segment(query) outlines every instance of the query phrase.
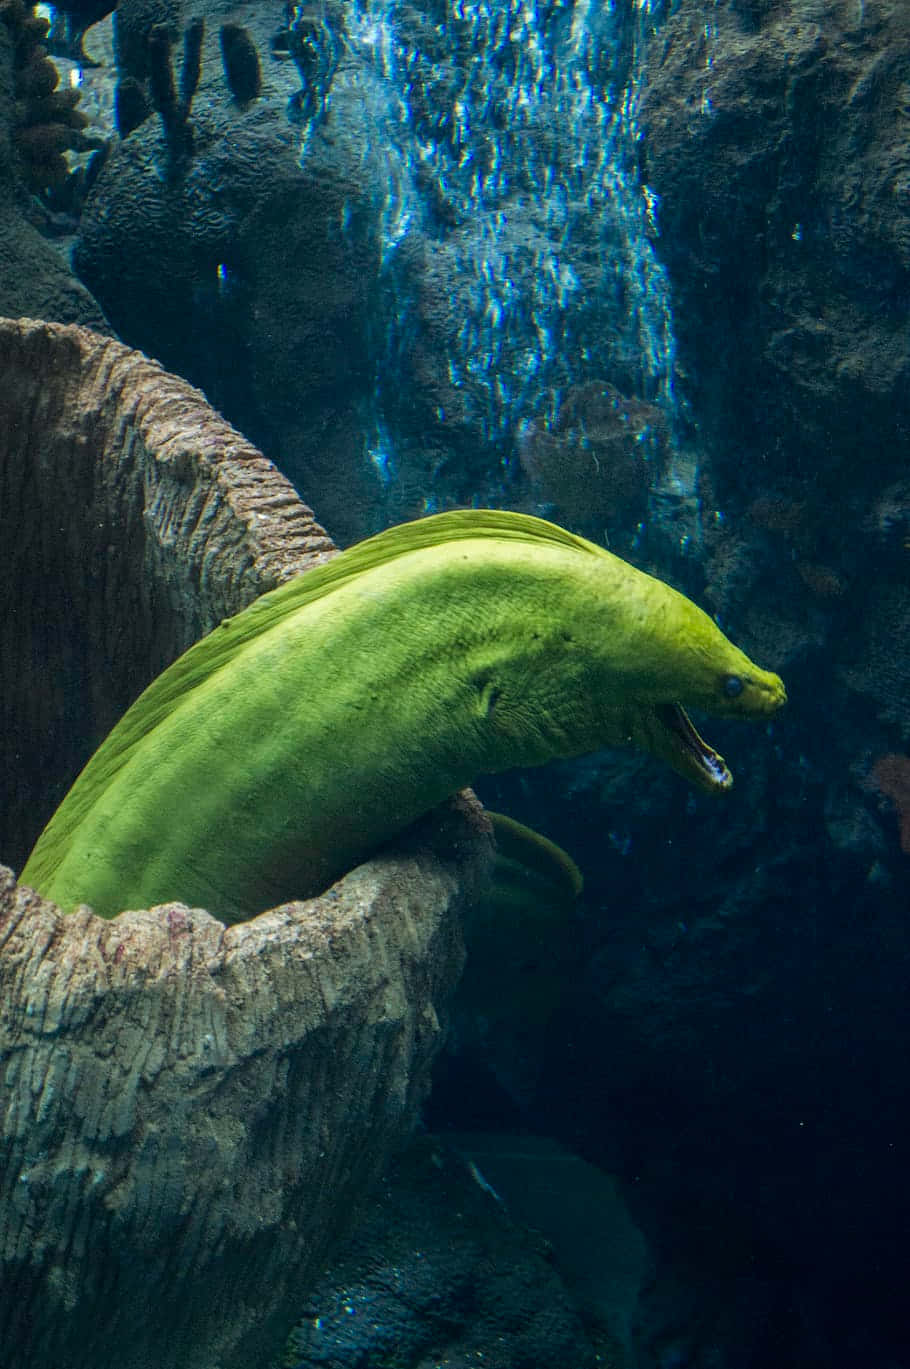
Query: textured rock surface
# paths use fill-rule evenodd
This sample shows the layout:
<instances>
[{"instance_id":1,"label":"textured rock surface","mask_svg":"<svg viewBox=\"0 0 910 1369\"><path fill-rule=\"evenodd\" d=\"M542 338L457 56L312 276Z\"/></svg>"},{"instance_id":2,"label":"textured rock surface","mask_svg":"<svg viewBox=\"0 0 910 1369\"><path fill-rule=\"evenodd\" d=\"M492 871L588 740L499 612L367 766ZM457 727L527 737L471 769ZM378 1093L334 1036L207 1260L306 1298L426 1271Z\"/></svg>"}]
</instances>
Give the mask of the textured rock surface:
<instances>
[{"instance_id":1,"label":"textured rock surface","mask_svg":"<svg viewBox=\"0 0 910 1369\"><path fill-rule=\"evenodd\" d=\"M0 311L3 315L40 317L89 326L97 331L108 332L109 328L101 308L71 270L63 254L36 229L16 208L14 199L0 201ZM6 193L0 180L0 195ZM18 192L10 191L14 198Z\"/></svg>"},{"instance_id":2,"label":"textured rock surface","mask_svg":"<svg viewBox=\"0 0 910 1369\"><path fill-rule=\"evenodd\" d=\"M0 810L0 852L19 869L39 829L97 744L149 680L197 637L268 588L331 553L332 544L284 476L209 408L201 395L138 353L83 329L0 320L0 528L7 589L0 602L0 772L17 778Z\"/></svg>"},{"instance_id":3,"label":"textured rock surface","mask_svg":"<svg viewBox=\"0 0 910 1369\"><path fill-rule=\"evenodd\" d=\"M655 470L664 467L668 435L666 418L656 406L629 400L608 383L591 383L569 390L563 398L558 421L552 426L531 427L519 444L520 461L535 500L548 510L550 517L625 553L631 530L642 527L648 516L650 485Z\"/></svg>"},{"instance_id":4,"label":"textured rock surface","mask_svg":"<svg viewBox=\"0 0 910 1369\"><path fill-rule=\"evenodd\" d=\"M475 802L465 796L413 830L398 851L361 867L313 902L289 905L229 931L205 912L173 904L103 922L86 909L65 917L3 870L0 876L0 1340L3 1369L186 1369L252 1369L269 1364L294 1319L300 1292L349 1210L413 1122L440 1038L440 1015L462 967L459 908L487 867L490 839ZM5 580L0 627L0 809L10 850L24 852L73 773L136 692L193 638L273 584L330 554L333 546L286 480L188 387L139 354L81 328L0 320L0 534Z\"/></svg>"},{"instance_id":5,"label":"textured rock surface","mask_svg":"<svg viewBox=\"0 0 910 1369\"><path fill-rule=\"evenodd\" d=\"M546 433L567 389L583 380L613 387L621 408L639 416L659 389L637 322L648 269L641 203L622 175L602 184L596 170L626 136L619 89L629 77L638 19L608 5L574 21L570 4L516 11L515 29L481 5L466 13L421 1L369 9L332 2L319 6L316 88L329 97L324 120L300 117L300 76L294 62L271 60L278 13L259 6L229 13L213 0L168 9L176 30L192 15L207 14L201 85L193 103L194 155L179 171L169 163L159 120L153 116L115 146L85 206L73 260L120 334L191 378L284 468L342 542L439 506L545 500L562 509L551 480L529 490L515 445L532 420ZM643 496L642 453L656 457L651 475L664 475L665 443L639 443L640 425L615 421L593 456L603 463L590 521L627 548ZM225 88L213 30L227 16L248 26L264 68L262 97L241 109ZM156 0L120 0L117 13L121 73L142 74L135 42ZM596 107L604 114L582 147L571 112ZM563 430L561 440L581 482L593 462ZM578 510L578 491L568 491L562 517ZM577 97L576 78L592 87L588 106Z\"/></svg>"},{"instance_id":6,"label":"textured rock surface","mask_svg":"<svg viewBox=\"0 0 910 1369\"><path fill-rule=\"evenodd\" d=\"M0 16L0 314L15 317L23 315L84 324L106 331L107 324L101 309L81 282L75 277L63 252L39 233L28 216L37 210L38 221L44 216L25 188L14 156L11 134L15 113L13 42L8 26Z\"/></svg>"},{"instance_id":7,"label":"textured rock surface","mask_svg":"<svg viewBox=\"0 0 910 1369\"><path fill-rule=\"evenodd\" d=\"M644 175L660 196L661 251L672 276L679 338L701 421L725 441L731 433L761 452L765 478L819 477L815 494L842 494L836 482L846 472L855 481L858 445L893 443L906 421L910 328L905 303L910 270L910 162L906 147L906 65L910 51L910 13L900 0L773 0L717 6L710 0L687 0L666 20L654 42L642 107ZM851 422L840 421L848 405Z\"/></svg>"},{"instance_id":8,"label":"textured rock surface","mask_svg":"<svg viewBox=\"0 0 910 1369\"><path fill-rule=\"evenodd\" d=\"M730 805L707 806L626 757L572 766L542 790L483 784L481 796L565 844L584 869L588 897L600 911L581 928L586 972L572 1011L552 1027L548 1083L537 1098L538 1116L586 1127L590 1151L612 1164L618 1146L664 1250L681 1256L690 1285L708 1291L714 1276L762 1277L780 1312L781 1355L803 1366L904 1362L909 1354L903 1273L910 1190L901 1147L910 1101L907 1086L907 861L899 836L910 800L875 779L902 773L910 747L910 489L907 484L909 199L907 194L906 81L910 13L902 0L823 4L808 0L752 4L683 0L658 9L642 94L640 152L644 177L659 198L657 247L670 279L682 377L700 433L704 586L695 588L734 636L782 670L791 703L771 735L714 737L737 773ZM745 1364L732 1340L718 1362L696 1316L679 1316L675 1362Z\"/></svg>"},{"instance_id":9,"label":"textured rock surface","mask_svg":"<svg viewBox=\"0 0 910 1369\"><path fill-rule=\"evenodd\" d=\"M597 1365L618 1369L625 1364L617 1345L607 1350L607 1332L584 1324L552 1252L531 1200L519 1214L489 1187L483 1159L474 1166L469 1146L459 1155L443 1138L421 1137L392 1165L328 1269L301 1301L302 1320L293 1333L284 1362L291 1369L355 1369L368 1365L413 1369L445 1364L446 1369L468 1369L481 1363L488 1369L590 1369ZM556 1202L561 1194L557 1184L550 1188Z\"/></svg>"},{"instance_id":10,"label":"textured rock surface","mask_svg":"<svg viewBox=\"0 0 910 1369\"><path fill-rule=\"evenodd\" d=\"M319 899L288 906L227 930L206 913L174 904L104 922L87 911L65 917L3 874L0 888L0 1322L4 1369L93 1369L115 1363L125 1369L237 1369L270 1364L299 1308L299 1298L349 1211L414 1118L440 1036L437 1010L458 977L462 955L456 908L470 852L482 841L464 817L451 819L449 861L429 855L381 859L352 873Z\"/></svg>"},{"instance_id":11,"label":"textured rock surface","mask_svg":"<svg viewBox=\"0 0 910 1369\"><path fill-rule=\"evenodd\" d=\"M360 416L372 386L367 308L376 285L380 253L371 186L382 174L382 151L363 142L355 115L365 97L355 78L336 96L333 135L317 130L305 166L299 164L302 127L288 118L288 102L301 87L294 63L270 61L267 54L281 15L268 9L242 14L260 50L263 69L263 96L240 109L225 83L217 37L224 9L212 5L202 56L202 80L192 108L194 157L180 170L171 166L159 118L154 114L123 140L115 143L82 219L75 260L81 278L99 295L117 332L204 387L207 396L276 458L308 499L321 496L321 514L337 539L350 542L372 527L362 513L378 498L382 483L365 458ZM118 9L117 28L121 75L138 72L136 37L148 24L147 0L132 0ZM180 30L179 6L169 6L171 22ZM164 276L167 289L152 285Z\"/></svg>"}]
</instances>

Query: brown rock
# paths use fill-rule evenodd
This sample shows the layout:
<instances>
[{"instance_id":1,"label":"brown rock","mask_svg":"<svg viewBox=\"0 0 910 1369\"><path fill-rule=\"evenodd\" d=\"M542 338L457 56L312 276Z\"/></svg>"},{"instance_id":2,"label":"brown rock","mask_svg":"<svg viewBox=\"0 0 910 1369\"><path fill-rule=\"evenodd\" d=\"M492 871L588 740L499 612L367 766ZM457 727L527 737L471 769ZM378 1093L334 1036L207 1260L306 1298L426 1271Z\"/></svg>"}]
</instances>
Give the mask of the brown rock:
<instances>
[{"instance_id":1,"label":"brown rock","mask_svg":"<svg viewBox=\"0 0 910 1369\"><path fill-rule=\"evenodd\" d=\"M462 949L456 909L466 858L449 864L428 854L410 859L388 857L361 867L316 900L293 904L227 929L205 912L174 904L105 921L85 910L66 916L0 871L0 1328L4 1369L100 1369L238 1369L269 1365L300 1310L301 1298L348 1214L414 1119L440 1039L439 1009L460 974Z\"/></svg>"},{"instance_id":2,"label":"brown rock","mask_svg":"<svg viewBox=\"0 0 910 1369\"><path fill-rule=\"evenodd\" d=\"M259 594L331 553L332 542L275 467L209 408L201 394L134 351L83 329L23 321L0 321L0 531L6 586L0 605L0 774L17 777L0 809L0 853L19 867L36 835L91 752L146 684L195 639Z\"/></svg>"},{"instance_id":3,"label":"brown rock","mask_svg":"<svg viewBox=\"0 0 910 1369\"><path fill-rule=\"evenodd\" d=\"M490 842L476 801L464 796L414 831L409 845L361 866L317 899L288 905L228 930L205 911L172 904L103 921L86 909L66 917L0 867L0 1344L3 1369L235 1369L269 1365L299 1311L301 1294L350 1210L414 1120L440 1036L439 1016L461 970L460 906L486 871ZM82 328L0 319L0 538L6 578L0 616L0 851L21 858L77 769L133 696L190 641L266 589L331 554L333 545L282 475L210 409L200 394L139 354Z\"/></svg>"}]
</instances>

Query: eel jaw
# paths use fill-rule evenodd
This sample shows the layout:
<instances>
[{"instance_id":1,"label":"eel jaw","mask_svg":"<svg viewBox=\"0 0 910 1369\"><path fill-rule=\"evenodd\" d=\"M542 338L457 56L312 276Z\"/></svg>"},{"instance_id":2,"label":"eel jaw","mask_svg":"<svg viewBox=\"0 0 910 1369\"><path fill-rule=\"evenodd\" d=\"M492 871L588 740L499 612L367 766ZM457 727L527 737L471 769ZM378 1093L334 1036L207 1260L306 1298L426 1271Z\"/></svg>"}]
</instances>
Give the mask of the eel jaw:
<instances>
[{"instance_id":1,"label":"eel jaw","mask_svg":"<svg viewBox=\"0 0 910 1369\"><path fill-rule=\"evenodd\" d=\"M733 784L733 777L723 758L707 744L699 734L681 704L671 703L655 706L649 713L645 729L647 735L646 748L666 761L679 773L708 792L719 793L730 789Z\"/></svg>"}]
</instances>

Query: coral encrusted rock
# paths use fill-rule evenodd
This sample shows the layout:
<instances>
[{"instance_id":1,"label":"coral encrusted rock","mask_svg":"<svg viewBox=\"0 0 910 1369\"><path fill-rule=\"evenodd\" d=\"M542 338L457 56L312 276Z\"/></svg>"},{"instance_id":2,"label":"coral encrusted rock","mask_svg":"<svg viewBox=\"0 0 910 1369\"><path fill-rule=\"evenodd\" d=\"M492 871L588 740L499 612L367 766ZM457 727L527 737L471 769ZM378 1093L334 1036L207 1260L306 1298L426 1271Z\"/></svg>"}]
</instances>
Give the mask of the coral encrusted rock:
<instances>
[{"instance_id":1,"label":"coral encrusted rock","mask_svg":"<svg viewBox=\"0 0 910 1369\"><path fill-rule=\"evenodd\" d=\"M486 870L490 842L476 801L466 794L420 824L397 848L354 870L316 899L289 904L227 929L206 911L173 904L102 920L85 908L66 916L0 866L0 1342L4 1369L101 1369L266 1369L299 1314L300 1300L353 1207L413 1123L441 1036L440 1021L464 959L458 911ZM81 328L0 319L0 534L5 574L0 643L0 801L4 841L19 859L78 766L131 697L193 638L268 588L331 553L331 543L283 476L209 408L201 395L139 354Z\"/></svg>"},{"instance_id":2,"label":"coral encrusted rock","mask_svg":"<svg viewBox=\"0 0 910 1369\"><path fill-rule=\"evenodd\" d=\"M55 78L52 66L37 50L25 73L19 65L22 41L37 41L33 15L18 4L5 5L0 1L0 316L26 314L83 324L109 332L101 307L75 277L65 254L36 228L31 220L42 213L25 182L21 143L17 148L17 134L24 132L23 118L40 121L30 126L29 137L35 136L33 129L53 127L40 119L53 111L39 109L42 100L33 100L27 112L20 87L25 75L39 85ZM53 104L66 93L54 89L45 97Z\"/></svg>"}]
</instances>

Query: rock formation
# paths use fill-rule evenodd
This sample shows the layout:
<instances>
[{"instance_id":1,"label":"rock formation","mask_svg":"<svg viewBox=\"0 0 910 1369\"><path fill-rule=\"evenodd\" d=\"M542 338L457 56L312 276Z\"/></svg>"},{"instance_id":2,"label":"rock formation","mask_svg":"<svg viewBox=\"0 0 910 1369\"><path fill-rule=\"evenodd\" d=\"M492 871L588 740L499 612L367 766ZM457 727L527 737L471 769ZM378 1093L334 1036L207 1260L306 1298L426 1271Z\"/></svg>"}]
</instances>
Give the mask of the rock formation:
<instances>
[{"instance_id":1,"label":"rock formation","mask_svg":"<svg viewBox=\"0 0 910 1369\"><path fill-rule=\"evenodd\" d=\"M298 1313L301 1292L356 1201L414 1119L440 1039L440 1016L461 969L459 906L485 870L489 841L477 804L464 797L417 828L403 847L355 870L316 900L291 904L228 930L203 910L172 904L103 921L85 908L67 917L0 868L0 1337L4 1368L245 1369L269 1364ZM4 841L19 857L68 779L130 696L195 636L278 581L331 553L332 545L284 477L208 408L200 395L135 352L79 328L4 320L0 325L0 503L6 576L0 669Z\"/></svg>"},{"instance_id":2,"label":"rock formation","mask_svg":"<svg viewBox=\"0 0 910 1369\"><path fill-rule=\"evenodd\" d=\"M49 184L52 177L37 174L41 156L47 154L50 168L62 169L62 148L71 146L79 131L71 127L76 113L72 105L72 92L53 89L56 72L43 54L41 39L44 25L31 8L16 1L0 4L0 314L22 315L84 323L101 330L107 327L103 312L84 286L77 281L62 253L35 226L45 217L38 203L29 192L29 186Z\"/></svg>"},{"instance_id":3,"label":"rock formation","mask_svg":"<svg viewBox=\"0 0 910 1369\"><path fill-rule=\"evenodd\" d=\"M0 773L17 777L0 815L0 853L17 867L60 797L104 735L145 685L192 641L270 587L332 553L332 543L282 475L206 405L201 395L139 354L83 329L9 321L0 323L0 538L8 569L0 612Z\"/></svg>"}]
</instances>

